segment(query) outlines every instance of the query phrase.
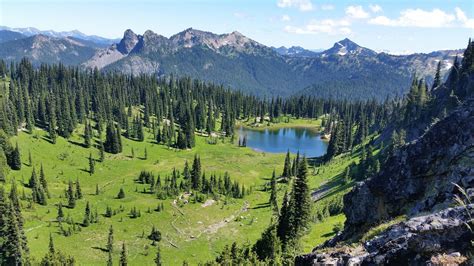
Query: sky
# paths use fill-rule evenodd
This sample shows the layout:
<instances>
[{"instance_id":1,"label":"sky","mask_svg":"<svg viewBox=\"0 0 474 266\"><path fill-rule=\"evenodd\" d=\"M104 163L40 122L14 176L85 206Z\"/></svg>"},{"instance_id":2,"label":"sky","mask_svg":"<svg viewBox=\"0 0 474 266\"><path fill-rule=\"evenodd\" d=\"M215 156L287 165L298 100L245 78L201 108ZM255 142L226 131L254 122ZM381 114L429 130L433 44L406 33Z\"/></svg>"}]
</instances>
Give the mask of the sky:
<instances>
[{"instance_id":1,"label":"sky","mask_svg":"<svg viewBox=\"0 0 474 266\"><path fill-rule=\"evenodd\" d=\"M97 35L110 38L121 38L125 29L131 29L138 34L142 34L148 29L168 37L190 27L216 33L226 33L237 31L263 44L270 46L301 46L308 49L328 49L336 42L347 37L361 45L375 50L396 53L429 52L434 50L464 48L469 38L474 36L474 0L403 0L373 1L298 0L119 0L0 0L0 25L12 27L33 27L43 30L69 31L76 29L88 35Z\"/></svg>"}]
</instances>

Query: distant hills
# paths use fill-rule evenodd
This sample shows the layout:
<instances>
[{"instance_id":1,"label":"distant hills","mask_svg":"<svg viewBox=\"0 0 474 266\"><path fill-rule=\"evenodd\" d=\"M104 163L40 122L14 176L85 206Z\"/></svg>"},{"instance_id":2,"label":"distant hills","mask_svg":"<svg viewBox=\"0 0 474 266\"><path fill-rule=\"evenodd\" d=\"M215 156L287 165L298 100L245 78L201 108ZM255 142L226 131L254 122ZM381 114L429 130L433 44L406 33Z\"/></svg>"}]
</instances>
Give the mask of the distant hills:
<instances>
[{"instance_id":1,"label":"distant hills","mask_svg":"<svg viewBox=\"0 0 474 266\"><path fill-rule=\"evenodd\" d=\"M148 30L142 36L126 29L122 40L116 41L96 36L89 36L76 31L68 32L42 31L32 28L0 30L0 58L17 61L26 56L35 64L61 62L68 65L80 65L85 68L98 68L105 71L119 71L132 74L148 73L146 74L188 76L218 83L260 96L286 96L302 94L309 94L317 97L359 99L375 98L380 100L402 94L408 86L414 72L431 80L438 62L441 61L444 72L450 67L455 56L462 54L462 50L437 51L427 54L395 55L380 53L358 45L347 38L335 43L332 48L322 51L311 51L301 47L279 48L265 46L237 32L218 34L189 28L168 38Z\"/></svg>"},{"instance_id":2,"label":"distant hills","mask_svg":"<svg viewBox=\"0 0 474 266\"><path fill-rule=\"evenodd\" d=\"M121 39L111 39L98 36L94 35L87 35L77 30L69 31L62 31L60 32L52 30L40 30L33 27L19 28L12 28L4 26L0 26L0 31L7 31L19 33L25 36L31 36L40 34L45 35L50 37L61 38L69 37L78 38L83 40L90 41L95 44L104 47L119 41Z\"/></svg>"}]
</instances>

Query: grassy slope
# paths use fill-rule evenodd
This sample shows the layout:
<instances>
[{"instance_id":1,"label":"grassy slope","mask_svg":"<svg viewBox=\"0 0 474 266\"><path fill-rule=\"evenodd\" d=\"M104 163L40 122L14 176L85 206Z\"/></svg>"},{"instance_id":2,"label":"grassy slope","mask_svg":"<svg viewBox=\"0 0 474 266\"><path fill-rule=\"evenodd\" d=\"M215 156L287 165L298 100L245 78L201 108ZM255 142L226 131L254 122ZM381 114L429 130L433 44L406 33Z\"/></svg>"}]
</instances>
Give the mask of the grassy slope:
<instances>
[{"instance_id":1,"label":"grassy slope","mask_svg":"<svg viewBox=\"0 0 474 266\"><path fill-rule=\"evenodd\" d=\"M90 177L88 171L88 156L90 152L97 158L98 150L84 148L60 138L55 146L44 139L45 132L39 130L33 135L21 133L11 141L18 141L22 154L22 161L27 163L28 151L32 153L33 163L38 171L40 163L43 163L52 196L47 206L34 205L34 209L25 209L26 229L32 255L39 258L46 252L48 235L53 233L56 244L63 251L76 257L79 262L87 264L98 264L106 261L106 253L97 248L105 247L108 229L112 223L115 231L116 260L118 260L120 243L124 241L128 244L129 256L134 263L143 264L151 263L155 250L150 246L150 256L144 255L147 246L151 245L149 240L141 238L143 231L148 235L153 224L163 233L164 239L161 243L164 260L173 264L180 263L186 258L190 263L213 258L216 251L235 240L241 242L253 242L269 222L270 212L269 208L257 208L268 199L267 193L256 191L242 200L230 199L225 205L223 200L211 206L203 207L199 203L185 205L180 212L173 207L171 199L164 201L165 212L146 214L148 208L154 209L160 201L152 195L140 193L145 186L134 182L140 171L146 169L162 176L170 173L174 166L181 171L186 160L191 162L195 153L200 155L203 168L207 173L223 174L227 170L233 179L239 180L248 187L265 183L275 166L278 170L284 155L257 153L245 148L238 148L229 144L208 145L203 138L197 137L197 148L191 151L175 151L147 140L141 143L124 139L124 154L114 155L107 154L105 163L96 163L96 173ZM77 223L82 221L86 201L90 201L93 211L96 207L99 214L103 214L107 205L117 210L122 204L126 211L111 218L101 217L99 224L94 224L69 237L60 236L57 225L54 221L57 213L55 205L61 200L65 204L64 193L68 180L79 178L85 198L79 201L74 210L65 209L66 216L70 215ZM22 183L27 182L33 168L23 164L21 171L12 171L9 176ZM231 218L229 223L221 223L226 219L240 213L245 201L250 204L249 210L240 214L244 219L238 222ZM141 210L142 217L135 219L128 218L127 213L134 206ZM121 200L114 199L121 187L125 188L126 198ZM148 150L148 159L144 160L136 157L142 157L145 145ZM134 147L136 158L129 158L131 147ZM102 193L98 196L94 195L97 183ZM76 134L71 142L83 142ZM213 232L205 233L206 228L218 228ZM29 189L20 187L20 196L23 190L29 195ZM28 202L23 202L25 208Z\"/></svg>"},{"instance_id":2,"label":"grassy slope","mask_svg":"<svg viewBox=\"0 0 474 266\"><path fill-rule=\"evenodd\" d=\"M273 123L265 121L263 123L259 123L255 124L254 119L250 119L246 121L241 121L237 123L237 126L241 126L264 130L265 129L275 129L291 127L303 127L312 129L316 130L320 130L321 126L321 119L315 119L317 120L302 118L297 119L295 118L280 117L278 123Z\"/></svg>"},{"instance_id":3,"label":"grassy slope","mask_svg":"<svg viewBox=\"0 0 474 266\"><path fill-rule=\"evenodd\" d=\"M27 163L30 150L36 171L43 162L52 197L48 202L48 206L35 205L32 210L27 208L28 203L23 201L25 226L32 256L39 259L46 253L49 234L52 233L57 247L65 253L73 255L80 264L94 265L103 264L107 259L107 253L100 249L105 248L109 226L113 224L115 242L114 261L118 262L120 247L123 240L127 243L130 261L135 265L151 265L156 251L146 237L154 224L162 233L163 239L160 243L163 259L168 264L180 264L184 259L193 264L201 261L213 259L218 251L225 245L236 241L242 243L254 243L261 233L269 224L271 212L267 204L269 194L258 189L268 181L274 168L280 174L285 154L258 153L248 148L239 148L232 144L219 142L216 146L207 144L205 138L196 137L197 145L192 151L176 151L153 143L151 136L143 142L136 142L123 138L124 152L118 155L106 154L105 162L96 164L96 173L91 176L87 173L89 152L98 159L98 151L94 148L87 149L80 146L82 129L78 129L69 142L59 137L56 145L50 144L45 138L47 133L39 129L33 134L20 133L18 137L11 138L14 144L18 140L24 164L20 171L10 171L9 178L25 184L31 175L32 168ZM232 179L254 188L252 194L242 199L223 199L208 207L202 207L201 203L189 203L178 209L173 204L173 199L163 201L166 211L147 213L149 207L152 211L161 201L152 195L141 193L146 186L133 182L141 170L149 170L164 177L175 167L181 171L186 160L191 163L195 153L200 154L204 172L222 174L228 170ZM64 193L68 180L80 180L84 198L78 201L75 209L64 209L66 216L71 216L77 224L82 222L85 205L88 200L100 215L100 221L68 237L61 236L55 218L57 214L56 204L62 201L65 205ZM340 214L314 226L308 236L303 239L306 252L329 237L334 224L344 220ZM345 167L327 167L316 176L310 176L310 187L316 188L325 181L336 179ZM122 205L126 211L110 218L102 217L107 205L117 210ZM142 216L136 219L128 218L128 212L134 206L141 210ZM126 191L126 198L121 200L115 198L121 186ZM25 190L26 196L30 196L30 190L19 185L20 196ZM145 146L148 151L148 160L141 159ZM286 185L279 185L280 197L287 188ZM94 195L96 184L100 187L101 195ZM135 158L130 158L132 146L135 152ZM248 204L249 208L242 212L243 206ZM343 165L347 164L352 160L344 160Z\"/></svg>"}]
</instances>

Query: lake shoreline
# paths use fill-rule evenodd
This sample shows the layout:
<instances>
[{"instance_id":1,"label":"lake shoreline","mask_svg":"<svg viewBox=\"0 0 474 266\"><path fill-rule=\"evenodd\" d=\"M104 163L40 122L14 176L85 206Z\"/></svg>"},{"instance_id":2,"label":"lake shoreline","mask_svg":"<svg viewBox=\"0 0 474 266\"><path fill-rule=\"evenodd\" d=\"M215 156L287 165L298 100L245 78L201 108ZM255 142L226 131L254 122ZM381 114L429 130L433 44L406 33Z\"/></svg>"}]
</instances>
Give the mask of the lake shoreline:
<instances>
[{"instance_id":1,"label":"lake shoreline","mask_svg":"<svg viewBox=\"0 0 474 266\"><path fill-rule=\"evenodd\" d=\"M289 151L295 155L298 151L301 154L305 154L309 157L320 157L327 153L328 140L324 139L321 131L317 130L313 127L303 126L290 126L275 128L257 128L240 125L235 129L239 139L239 144L245 141L245 147L251 148L254 152L265 153L285 153Z\"/></svg>"}]
</instances>

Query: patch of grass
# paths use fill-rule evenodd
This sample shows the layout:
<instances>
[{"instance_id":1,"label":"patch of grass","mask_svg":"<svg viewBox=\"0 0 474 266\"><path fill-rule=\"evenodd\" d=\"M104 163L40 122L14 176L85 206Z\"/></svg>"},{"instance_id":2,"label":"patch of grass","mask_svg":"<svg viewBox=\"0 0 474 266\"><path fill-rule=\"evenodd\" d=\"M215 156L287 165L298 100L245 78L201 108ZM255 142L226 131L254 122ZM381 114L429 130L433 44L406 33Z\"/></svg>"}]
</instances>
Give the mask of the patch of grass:
<instances>
[{"instance_id":1,"label":"patch of grass","mask_svg":"<svg viewBox=\"0 0 474 266\"><path fill-rule=\"evenodd\" d=\"M273 122L267 121L256 123L254 119L250 119L245 121L238 121L237 126L241 126L248 127L254 129L264 130L265 129L274 129L294 127L302 127L312 129L316 131L320 131L321 125L322 120L320 119L296 118L284 116Z\"/></svg>"},{"instance_id":2,"label":"patch of grass","mask_svg":"<svg viewBox=\"0 0 474 266\"><path fill-rule=\"evenodd\" d=\"M307 253L311 252L313 248L323 243L327 240L335 236L334 227L342 223L343 224L346 218L343 214L328 217L321 222L312 224L310 231L307 235L303 236L302 241L303 253Z\"/></svg>"},{"instance_id":3,"label":"patch of grass","mask_svg":"<svg viewBox=\"0 0 474 266\"><path fill-rule=\"evenodd\" d=\"M404 221L406 220L406 216L404 215L402 216L397 217L394 219L376 226L371 228L361 237L360 241L363 242L369 241L379 234L384 231L391 226Z\"/></svg>"}]
</instances>

